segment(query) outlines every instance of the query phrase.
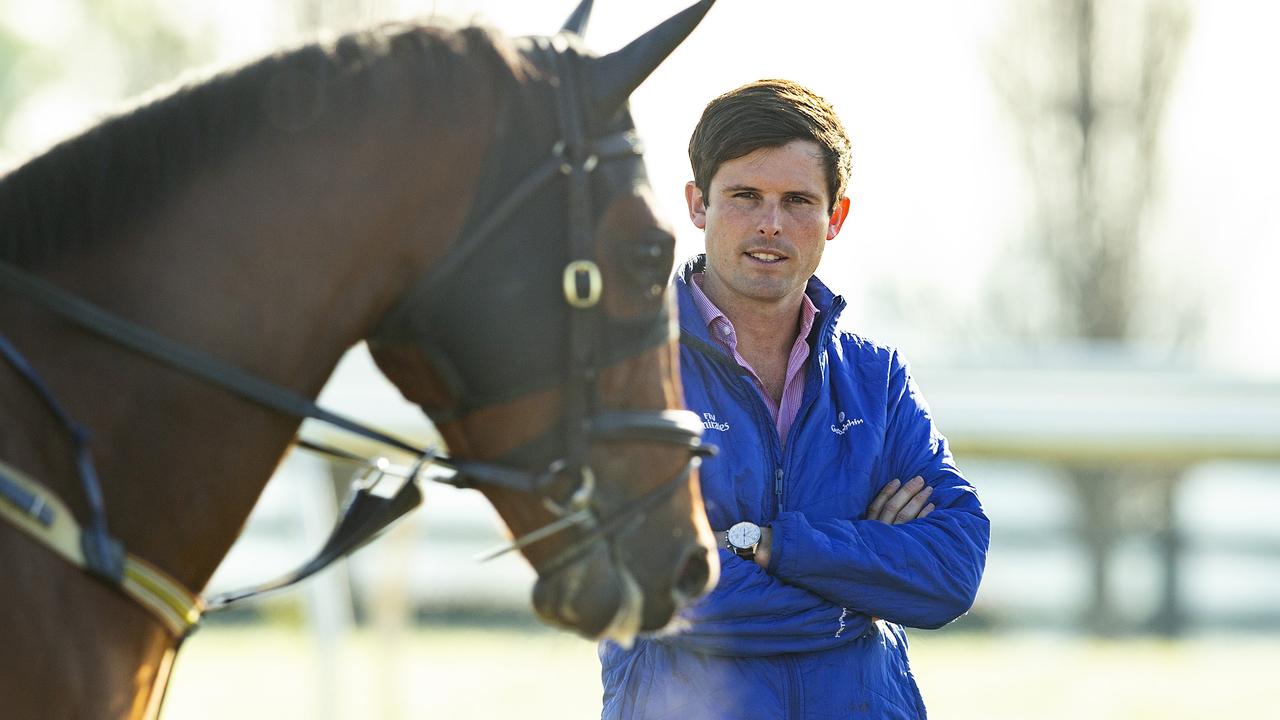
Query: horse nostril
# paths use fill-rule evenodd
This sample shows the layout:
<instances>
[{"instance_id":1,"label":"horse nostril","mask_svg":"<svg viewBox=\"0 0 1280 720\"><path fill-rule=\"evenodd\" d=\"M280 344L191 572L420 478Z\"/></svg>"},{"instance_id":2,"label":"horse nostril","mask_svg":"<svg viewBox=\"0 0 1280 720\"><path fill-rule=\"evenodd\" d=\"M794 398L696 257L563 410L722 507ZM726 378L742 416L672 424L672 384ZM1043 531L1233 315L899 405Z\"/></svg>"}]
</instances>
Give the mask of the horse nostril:
<instances>
[{"instance_id":1,"label":"horse nostril","mask_svg":"<svg viewBox=\"0 0 1280 720\"><path fill-rule=\"evenodd\" d=\"M693 546L689 550L684 561L678 570L673 583L673 594L678 604L700 597L708 590L707 585L710 578L710 569L706 549L700 546Z\"/></svg>"}]
</instances>

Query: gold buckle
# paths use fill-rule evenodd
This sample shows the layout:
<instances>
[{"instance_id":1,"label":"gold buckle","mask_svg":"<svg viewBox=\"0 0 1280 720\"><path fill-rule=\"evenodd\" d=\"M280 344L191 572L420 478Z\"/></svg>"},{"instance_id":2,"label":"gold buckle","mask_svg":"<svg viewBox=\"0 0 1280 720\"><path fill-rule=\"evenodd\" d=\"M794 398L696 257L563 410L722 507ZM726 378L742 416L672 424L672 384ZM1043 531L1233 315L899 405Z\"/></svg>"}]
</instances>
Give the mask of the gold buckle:
<instances>
[{"instance_id":1,"label":"gold buckle","mask_svg":"<svg viewBox=\"0 0 1280 720\"><path fill-rule=\"evenodd\" d=\"M566 300L570 306L580 309L586 309L594 306L598 303L602 290L602 278L599 268L595 263L588 260L575 260L566 266L563 277L563 287ZM578 293L578 281L579 275L585 275L587 282L587 293L585 297Z\"/></svg>"}]
</instances>

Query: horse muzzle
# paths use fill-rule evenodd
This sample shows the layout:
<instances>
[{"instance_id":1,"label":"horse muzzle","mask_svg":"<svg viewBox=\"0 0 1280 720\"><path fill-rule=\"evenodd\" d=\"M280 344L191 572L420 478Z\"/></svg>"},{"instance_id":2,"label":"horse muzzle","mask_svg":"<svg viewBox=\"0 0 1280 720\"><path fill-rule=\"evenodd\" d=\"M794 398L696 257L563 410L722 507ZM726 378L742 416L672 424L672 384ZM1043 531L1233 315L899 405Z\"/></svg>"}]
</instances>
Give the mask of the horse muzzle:
<instances>
[{"instance_id":1,"label":"horse muzzle","mask_svg":"<svg viewBox=\"0 0 1280 720\"><path fill-rule=\"evenodd\" d=\"M682 606L706 593L714 583L718 570L715 555L702 544L692 540L676 550L681 561L676 564L675 572L665 577L654 576L638 563L628 562L612 544L600 539L577 561L550 574L540 576L533 590L533 603L538 616L547 623L572 630L589 639L610 639L627 648L638 634L663 630ZM665 550L655 549L656 557L670 557ZM651 556L646 559L651 563L657 558Z\"/></svg>"}]
</instances>

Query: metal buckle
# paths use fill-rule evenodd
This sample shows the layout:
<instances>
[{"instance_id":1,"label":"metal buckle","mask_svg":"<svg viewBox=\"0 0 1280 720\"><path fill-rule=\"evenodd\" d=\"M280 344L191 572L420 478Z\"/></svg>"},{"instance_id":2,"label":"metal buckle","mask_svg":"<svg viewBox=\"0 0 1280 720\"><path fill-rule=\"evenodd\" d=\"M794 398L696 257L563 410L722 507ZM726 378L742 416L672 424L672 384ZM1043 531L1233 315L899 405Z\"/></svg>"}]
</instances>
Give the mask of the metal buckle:
<instances>
[{"instance_id":1,"label":"metal buckle","mask_svg":"<svg viewBox=\"0 0 1280 720\"><path fill-rule=\"evenodd\" d=\"M594 262L587 260L575 260L566 266L563 277L563 288L566 300L570 306L579 309L589 309L598 303L602 290L602 276L598 267ZM587 283L587 293L585 297L579 294L579 275L585 276Z\"/></svg>"}]
</instances>

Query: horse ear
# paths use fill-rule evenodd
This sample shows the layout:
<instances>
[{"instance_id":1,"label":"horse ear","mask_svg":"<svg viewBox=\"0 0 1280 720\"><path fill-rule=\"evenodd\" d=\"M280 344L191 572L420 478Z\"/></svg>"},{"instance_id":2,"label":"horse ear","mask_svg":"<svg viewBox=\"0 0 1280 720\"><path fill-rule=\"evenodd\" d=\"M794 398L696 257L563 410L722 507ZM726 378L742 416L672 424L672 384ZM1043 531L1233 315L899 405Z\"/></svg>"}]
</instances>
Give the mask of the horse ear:
<instances>
[{"instance_id":1,"label":"horse ear","mask_svg":"<svg viewBox=\"0 0 1280 720\"><path fill-rule=\"evenodd\" d=\"M593 108L599 117L609 117L620 108L632 92L690 33L698 24L713 4L715 0L701 0L658 25L616 52L596 58L592 65L592 78Z\"/></svg>"},{"instance_id":2,"label":"horse ear","mask_svg":"<svg viewBox=\"0 0 1280 720\"><path fill-rule=\"evenodd\" d=\"M565 22L561 30L563 32L576 34L580 37L584 36L587 24L592 10L593 0L582 0L581 2Z\"/></svg>"}]
</instances>

